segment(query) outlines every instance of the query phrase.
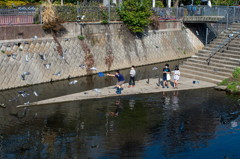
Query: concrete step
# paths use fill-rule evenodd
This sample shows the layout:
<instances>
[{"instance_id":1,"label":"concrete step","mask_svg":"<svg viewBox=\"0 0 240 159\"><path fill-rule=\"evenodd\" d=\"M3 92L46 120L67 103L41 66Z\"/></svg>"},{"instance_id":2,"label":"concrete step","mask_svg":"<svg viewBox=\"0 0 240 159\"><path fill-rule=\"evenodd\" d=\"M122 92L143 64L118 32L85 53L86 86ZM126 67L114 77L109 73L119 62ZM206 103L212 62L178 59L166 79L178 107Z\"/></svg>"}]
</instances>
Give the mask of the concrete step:
<instances>
[{"instance_id":1,"label":"concrete step","mask_svg":"<svg viewBox=\"0 0 240 159\"><path fill-rule=\"evenodd\" d=\"M183 65L181 65L181 69L184 69L182 68L189 70L195 70L193 71L197 72L197 74L201 72L206 73L210 73L208 74L214 75L228 77L229 75L229 78L232 74L232 70L231 72L228 72L224 71L226 72L221 71L216 68L211 66L211 67L206 68L198 67L187 64ZM215 69L218 71L213 70Z\"/></svg>"},{"instance_id":2,"label":"concrete step","mask_svg":"<svg viewBox=\"0 0 240 159\"><path fill-rule=\"evenodd\" d=\"M213 50L219 46L219 45L212 44L208 44L207 47L203 47L203 49L210 50L212 51ZM236 51L240 51L240 47L234 47L232 46L227 49L230 50L233 51L231 50Z\"/></svg>"},{"instance_id":3,"label":"concrete step","mask_svg":"<svg viewBox=\"0 0 240 159\"><path fill-rule=\"evenodd\" d=\"M222 82L222 80L210 78L209 77L201 76L197 75L184 72L181 72L181 76L192 78L197 80L201 80L213 83L218 84L221 82Z\"/></svg>"},{"instance_id":4,"label":"concrete step","mask_svg":"<svg viewBox=\"0 0 240 159\"><path fill-rule=\"evenodd\" d=\"M224 49L217 52L220 53L229 54L240 55L240 52L238 51L228 50ZM208 54L214 49L210 50L199 50L198 53L204 53Z\"/></svg>"},{"instance_id":5,"label":"concrete step","mask_svg":"<svg viewBox=\"0 0 240 159\"><path fill-rule=\"evenodd\" d=\"M182 64L181 67L186 65L190 65L196 67L204 68L205 69L214 70L214 68L218 70L219 71L228 73L230 72L234 72L232 71L236 68L235 66L231 66L227 67L224 65L214 65L216 66L205 64L207 63L199 63L189 61L185 62L184 62L183 66Z\"/></svg>"},{"instance_id":6,"label":"concrete step","mask_svg":"<svg viewBox=\"0 0 240 159\"><path fill-rule=\"evenodd\" d=\"M232 58L231 60L231 58L227 59L228 58L224 59L219 59L215 57L216 58L213 57L209 60L212 62L214 62L224 64L232 65L239 66L239 61L240 59L236 59ZM207 57L197 56L199 57L192 57L192 59L196 59L200 60L205 61L209 58Z\"/></svg>"},{"instance_id":7,"label":"concrete step","mask_svg":"<svg viewBox=\"0 0 240 159\"><path fill-rule=\"evenodd\" d=\"M216 40L212 41L212 43L208 44L208 45L212 46L210 45L215 45L219 46L219 45L223 43L221 42L213 42ZM239 47L239 44L235 44L232 42L230 42L229 45L229 47ZM228 42L226 42L221 46L227 46L228 44Z\"/></svg>"},{"instance_id":8,"label":"concrete step","mask_svg":"<svg viewBox=\"0 0 240 159\"><path fill-rule=\"evenodd\" d=\"M211 60L210 65L211 66L221 67L229 69L234 69L238 67L238 65L232 64L227 64L223 65L222 63L215 62ZM191 58L187 60L187 63L190 62L198 64L207 65L208 67L208 62L205 60L200 60L195 58Z\"/></svg>"},{"instance_id":9,"label":"concrete step","mask_svg":"<svg viewBox=\"0 0 240 159\"><path fill-rule=\"evenodd\" d=\"M219 45L223 43L224 42L226 43L224 44L228 43L228 41L226 42L224 41L228 39L227 38L225 39L215 39L209 43L212 44ZM235 40L230 41L230 44L235 44L240 45L240 39L238 38L233 39Z\"/></svg>"},{"instance_id":10,"label":"concrete step","mask_svg":"<svg viewBox=\"0 0 240 159\"><path fill-rule=\"evenodd\" d=\"M232 59L232 58L236 59L240 59L240 53L238 54L232 54L226 53L222 52L224 53L220 52L218 52L211 58L215 58L215 57L219 59L224 59L228 58ZM199 56L207 57L208 58L210 54L208 53L199 53L201 52L197 53L194 55Z\"/></svg>"}]
</instances>

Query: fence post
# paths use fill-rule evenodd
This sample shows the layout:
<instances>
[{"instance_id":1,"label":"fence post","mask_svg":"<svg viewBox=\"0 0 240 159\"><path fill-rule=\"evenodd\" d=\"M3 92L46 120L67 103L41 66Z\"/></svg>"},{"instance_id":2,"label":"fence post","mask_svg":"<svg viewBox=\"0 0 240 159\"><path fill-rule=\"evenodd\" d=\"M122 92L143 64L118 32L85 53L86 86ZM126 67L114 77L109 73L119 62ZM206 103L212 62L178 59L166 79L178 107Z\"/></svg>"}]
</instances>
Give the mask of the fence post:
<instances>
[{"instance_id":1,"label":"fence post","mask_svg":"<svg viewBox=\"0 0 240 159\"><path fill-rule=\"evenodd\" d=\"M228 12L226 15L226 31L228 28Z\"/></svg>"},{"instance_id":2,"label":"fence post","mask_svg":"<svg viewBox=\"0 0 240 159\"><path fill-rule=\"evenodd\" d=\"M110 23L110 0L109 1L109 20L108 20Z\"/></svg>"},{"instance_id":3,"label":"fence post","mask_svg":"<svg viewBox=\"0 0 240 159\"><path fill-rule=\"evenodd\" d=\"M234 7L234 13L233 18L233 22L235 22L235 8L237 7Z\"/></svg>"},{"instance_id":4,"label":"fence post","mask_svg":"<svg viewBox=\"0 0 240 159\"><path fill-rule=\"evenodd\" d=\"M219 15L219 6L218 8L218 17Z\"/></svg>"},{"instance_id":5,"label":"fence post","mask_svg":"<svg viewBox=\"0 0 240 159\"><path fill-rule=\"evenodd\" d=\"M208 28L206 28L206 37L205 42L205 46L207 46L208 33Z\"/></svg>"},{"instance_id":6,"label":"fence post","mask_svg":"<svg viewBox=\"0 0 240 159\"><path fill-rule=\"evenodd\" d=\"M178 5L176 8L176 19L178 19Z\"/></svg>"},{"instance_id":7,"label":"fence post","mask_svg":"<svg viewBox=\"0 0 240 159\"><path fill-rule=\"evenodd\" d=\"M41 21L41 25L42 23L42 5L40 5L40 9Z\"/></svg>"},{"instance_id":8,"label":"fence post","mask_svg":"<svg viewBox=\"0 0 240 159\"><path fill-rule=\"evenodd\" d=\"M77 1L77 16L79 16L79 1Z\"/></svg>"}]
</instances>

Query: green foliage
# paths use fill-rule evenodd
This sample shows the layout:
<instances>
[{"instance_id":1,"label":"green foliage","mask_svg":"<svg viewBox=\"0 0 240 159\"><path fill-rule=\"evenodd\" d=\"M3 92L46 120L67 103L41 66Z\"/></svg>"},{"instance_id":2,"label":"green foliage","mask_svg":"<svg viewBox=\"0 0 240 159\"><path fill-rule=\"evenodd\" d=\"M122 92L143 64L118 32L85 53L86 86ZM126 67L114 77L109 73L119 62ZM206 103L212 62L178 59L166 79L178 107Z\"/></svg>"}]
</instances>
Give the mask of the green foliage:
<instances>
[{"instance_id":1,"label":"green foliage","mask_svg":"<svg viewBox=\"0 0 240 159\"><path fill-rule=\"evenodd\" d=\"M84 40L85 39L84 36L79 35L78 38L80 40Z\"/></svg>"},{"instance_id":2,"label":"green foliage","mask_svg":"<svg viewBox=\"0 0 240 159\"><path fill-rule=\"evenodd\" d=\"M219 86L228 85L229 81L229 78L225 79L217 86Z\"/></svg>"},{"instance_id":3,"label":"green foliage","mask_svg":"<svg viewBox=\"0 0 240 159\"><path fill-rule=\"evenodd\" d=\"M240 68L236 68L233 72L232 74L234 78L240 78Z\"/></svg>"},{"instance_id":4,"label":"green foliage","mask_svg":"<svg viewBox=\"0 0 240 159\"><path fill-rule=\"evenodd\" d=\"M227 5L231 6L238 5L239 3L238 1L232 0L213 0L211 1L212 5L218 5L227 6ZM188 5L189 5L193 2L190 0L180 0L179 2L179 6L181 4ZM194 5L198 5L201 4L201 0L194 0L193 3Z\"/></svg>"},{"instance_id":5,"label":"green foliage","mask_svg":"<svg viewBox=\"0 0 240 159\"><path fill-rule=\"evenodd\" d=\"M34 24L41 24L39 23L41 22L38 21L34 22Z\"/></svg>"},{"instance_id":6,"label":"green foliage","mask_svg":"<svg viewBox=\"0 0 240 159\"><path fill-rule=\"evenodd\" d=\"M21 47L20 49L19 47L19 51L22 51Z\"/></svg>"},{"instance_id":7,"label":"green foliage","mask_svg":"<svg viewBox=\"0 0 240 159\"><path fill-rule=\"evenodd\" d=\"M239 82L233 82L229 84L228 84L227 88L232 91L235 92L237 92L237 87L239 84Z\"/></svg>"},{"instance_id":8,"label":"green foliage","mask_svg":"<svg viewBox=\"0 0 240 159\"><path fill-rule=\"evenodd\" d=\"M108 24L109 23L108 20L102 20L101 24Z\"/></svg>"},{"instance_id":9,"label":"green foliage","mask_svg":"<svg viewBox=\"0 0 240 159\"><path fill-rule=\"evenodd\" d=\"M3 53L5 53L5 51L3 50L0 51Z\"/></svg>"},{"instance_id":10,"label":"green foliage","mask_svg":"<svg viewBox=\"0 0 240 159\"><path fill-rule=\"evenodd\" d=\"M183 51L184 54L186 54L186 51Z\"/></svg>"},{"instance_id":11,"label":"green foliage","mask_svg":"<svg viewBox=\"0 0 240 159\"><path fill-rule=\"evenodd\" d=\"M104 24L108 24L109 23L108 20L108 12L107 12L103 10L101 12L103 19L101 23Z\"/></svg>"},{"instance_id":12,"label":"green foliage","mask_svg":"<svg viewBox=\"0 0 240 159\"><path fill-rule=\"evenodd\" d=\"M129 0L127 1L123 1L125 2L121 5L121 9L118 9L118 12L120 16L120 18L124 23L130 30L131 32L136 33L141 33L143 32L145 27L151 22L151 19L149 18L152 14L151 7L151 1L149 0Z\"/></svg>"},{"instance_id":13,"label":"green foliage","mask_svg":"<svg viewBox=\"0 0 240 159\"><path fill-rule=\"evenodd\" d=\"M164 6L163 2L161 1L156 1L155 3L155 7L163 8Z\"/></svg>"}]
</instances>

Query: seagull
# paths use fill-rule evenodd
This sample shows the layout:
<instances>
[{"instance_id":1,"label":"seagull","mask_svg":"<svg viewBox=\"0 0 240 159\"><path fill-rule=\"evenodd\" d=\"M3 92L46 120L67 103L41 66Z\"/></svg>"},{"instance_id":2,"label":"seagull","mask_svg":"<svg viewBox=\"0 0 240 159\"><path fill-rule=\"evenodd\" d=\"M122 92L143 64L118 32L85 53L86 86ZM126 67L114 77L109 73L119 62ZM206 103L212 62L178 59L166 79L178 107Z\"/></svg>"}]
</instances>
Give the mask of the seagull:
<instances>
[{"instance_id":1,"label":"seagull","mask_svg":"<svg viewBox=\"0 0 240 159\"><path fill-rule=\"evenodd\" d=\"M25 99L27 95L31 95L29 94L28 94L24 91L18 91L18 94L22 95Z\"/></svg>"},{"instance_id":2,"label":"seagull","mask_svg":"<svg viewBox=\"0 0 240 159\"><path fill-rule=\"evenodd\" d=\"M24 72L24 75L30 75L30 72Z\"/></svg>"},{"instance_id":3,"label":"seagull","mask_svg":"<svg viewBox=\"0 0 240 159\"><path fill-rule=\"evenodd\" d=\"M23 75L25 74L21 75L23 82L25 79L25 75Z\"/></svg>"},{"instance_id":4,"label":"seagull","mask_svg":"<svg viewBox=\"0 0 240 159\"><path fill-rule=\"evenodd\" d=\"M29 105L30 104L29 101L25 103L23 104L25 105Z\"/></svg>"},{"instance_id":5,"label":"seagull","mask_svg":"<svg viewBox=\"0 0 240 159\"><path fill-rule=\"evenodd\" d=\"M85 17L85 16L84 14L81 18L83 21Z\"/></svg>"},{"instance_id":6,"label":"seagull","mask_svg":"<svg viewBox=\"0 0 240 159\"><path fill-rule=\"evenodd\" d=\"M197 30L196 33L198 37L199 35L198 31Z\"/></svg>"},{"instance_id":7,"label":"seagull","mask_svg":"<svg viewBox=\"0 0 240 159\"><path fill-rule=\"evenodd\" d=\"M218 71L215 69L214 67L214 71Z\"/></svg>"},{"instance_id":8,"label":"seagull","mask_svg":"<svg viewBox=\"0 0 240 159\"><path fill-rule=\"evenodd\" d=\"M26 55L26 62L29 62L28 57L28 55Z\"/></svg>"},{"instance_id":9,"label":"seagull","mask_svg":"<svg viewBox=\"0 0 240 159\"><path fill-rule=\"evenodd\" d=\"M157 45L156 48L159 48Z\"/></svg>"},{"instance_id":10,"label":"seagull","mask_svg":"<svg viewBox=\"0 0 240 159\"><path fill-rule=\"evenodd\" d=\"M159 68L155 67L151 70L157 70Z\"/></svg>"},{"instance_id":11,"label":"seagull","mask_svg":"<svg viewBox=\"0 0 240 159\"><path fill-rule=\"evenodd\" d=\"M16 59L15 54L12 54L12 58L15 59Z\"/></svg>"},{"instance_id":12,"label":"seagull","mask_svg":"<svg viewBox=\"0 0 240 159\"><path fill-rule=\"evenodd\" d=\"M35 96L37 96L39 95L35 92L37 91L35 91L33 92Z\"/></svg>"},{"instance_id":13,"label":"seagull","mask_svg":"<svg viewBox=\"0 0 240 159\"><path fill-rule=\"evenodd\" d=\"M17 98L21 95L17 94L19 95L15 98L11 100L9 100L10 102L14 101L18 102Z\"/></svg>"},{"instance_id":14,"label":"seagull","mask_svg":"<svg viewBox=\"0 0 240 159\"><path fill-rule=\"evenodd\" d=\"M43 59L44 60L46 61L47 59L46 58L46 54L44 54Z\"/></svg>"},{"instance_id":15,"label":"seagull","mask_svg":"<svg viewBox=\"0 0 240 159\"><path fill-rule=\"evenodd\" d=\"M61 73L60 75L61 71L61 70L57 73L53 75L59 75L57 76L61 77Z\"/></svg>"},{"instance_id":16,"label":"seagull","mask_svg":"<svg viewBox=\"0 0 240 159\"><path fill-rule=\"evenodd\" d=\"M67 39L64 40L67 41L68 41L68 37Z\"/></svg>"},{"instance_id":17,"label":"seagull","mask_svg":"<svg viewBox=\"0 0 240 159\"><path fill-rule=\"evenodd\" d=\"M100 93L101 93L99 89L95 88L97 89L93 89L95 92Z\"/></svg>"},{"instance_id":18,"label":"seagull","mask_svg":"<svg viewBox=\"0 0 240 159\"><path fill-rule=\"evenodd\" d=\"M99 70L97 68L93 67L89 69L92 70L96 70L94 71Z\"/></svg>"},{"instance_id":19,"label":"seagull","mask_svg":"<svg viewBox=\"0 0 240 159\"><path fill-rule=\"evenodd\" d=\"M79 65L79 67L83 68L81 69L86 69L86 66L83 64Z\"/></svg>"},{"instance_id":20,"label":"seagull","mask_svg":"<svg viewBox=\"0 0 240 159\"><path fill-rule=\"evenodd\" d=\"M48 67L47 68L48 71L51 65L51 63L48 64L44 64L44 66Z\"/></svg>"},{"instance_id":21,"label":"seagull","mask_svg":"<svg viewBox=\"0 0 240 159\"><path fill-rule=\"evenodd\" d=\"M75 80L69 83L70 84L75 84L79 81Z\"/></svg>"},{"instance_id":22,"label":"seagull","mask_svg":"<svg viewBox=\"0 0 240 159\"><path fill-rule=\"evenodd\" d=\"M40 57L43 61L44 58L42 57L44 56L39 54Z\"/></svg>"},{"instance_id":23,"label":"seagull","mask_svg":"<svg viewBox=\"0 0 240 159\"><path fill-rule=\"evenodd\" d=\"M34 39L38 39L38 38L35 34Z\"/></svg>"}]
</instances>

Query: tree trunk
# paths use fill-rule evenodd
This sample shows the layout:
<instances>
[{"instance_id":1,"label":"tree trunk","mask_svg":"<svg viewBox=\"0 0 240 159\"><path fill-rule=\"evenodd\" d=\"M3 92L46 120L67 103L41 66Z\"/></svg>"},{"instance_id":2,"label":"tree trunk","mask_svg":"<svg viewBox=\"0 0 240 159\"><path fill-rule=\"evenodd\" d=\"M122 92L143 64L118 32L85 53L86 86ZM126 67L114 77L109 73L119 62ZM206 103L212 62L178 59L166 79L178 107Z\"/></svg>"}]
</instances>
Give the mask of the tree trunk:
<instances>
[{"instance_id":1,"label":"tree trunk","mask_svg":"<svg viewBox=\"0 0 240 159\"><path fill-rule=\"evenodd\" d=\"M176 0L173 7L177 8L175 7L179 6L179 0Z\"/></svg>"},{"instance_id":2,"label":"tree trunk","mask_svg":"<svg viewBox=\"0 0 240 159\"><path fill-rule=\"evenodd\" d=\"M50 0L47 0L50 5L52 4Z\"/></svg>"},{"instance_id":3,"label":"tree trunk","mask_svg":"<svg viewBox=\"0 0 240 159\"><path fill-rule=\"evenodd\" d=\"M61 6L63 6L63 0L61 0Z\"/></svg>"}]
</instances>

